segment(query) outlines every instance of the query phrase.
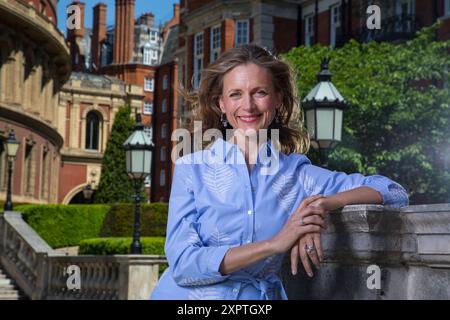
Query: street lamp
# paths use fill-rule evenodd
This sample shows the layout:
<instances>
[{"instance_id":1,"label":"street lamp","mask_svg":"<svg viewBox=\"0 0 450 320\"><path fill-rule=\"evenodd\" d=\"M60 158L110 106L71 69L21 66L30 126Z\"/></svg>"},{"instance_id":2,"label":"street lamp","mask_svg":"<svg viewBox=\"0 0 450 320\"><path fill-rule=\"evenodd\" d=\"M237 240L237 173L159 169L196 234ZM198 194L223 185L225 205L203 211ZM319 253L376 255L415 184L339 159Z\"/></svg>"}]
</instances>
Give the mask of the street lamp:
<instances>
[{"instance_id":1,"label":"street lamp","mask_svg":"<svg viewBox=\"0 0 450 320\"><path fill-rule=\"evenodd\" d=\"M126 169L128 176L134 181L135 195L134 231L133 236L133 240L131 246L131 254L141 254L142 250L140 240L140 224L139 219L140 211L141 191L144 180L151 172L152 153L154 146L148 135L144 132L140 114L136 114L136 122L133 132L123 145L123 146L126 151Z\"/></svg>"},{"instance_id":2,"label":"street lamp","mask_svg":"<svg viewBox=\"0 0 450 320\"><path fill-rule=\"evenodd\" d=\"M91 184L87 184L83 189L83 195L87 203L90 203L94 190L92 188Z\"/></svg>"},{"instance_id":3,"label":"street lamp","mask_svg":"<svg viewBox=\"0 0 450 320\"><path fill-rule=\"evenodd\" d=\"M323 59L321 62L321 69L317 76L318 83L315 86L302 101L302 106L305 111L306 125L311 138L311 144L314 149L318 150L321 162L324 166L327 159L327 155L330 149L334 147L340 142L342 137L343 117L343 111L347 106L345 100L331 81L332 75L328 69L329 59Z\"/></svg>"},{"instance_id":4,"label":"street lamp","mask_svg":"<svg viewBox=\"0 0 450 320\"><path fill-rule=\"evenodd\" d=\"M4 207L4 211L11 211L13 210L13 206L11 196L11 190L12 170L13 162L16 156L20 143L16 138L13 130L11 129L9 133L9 137L6 141L6 151L8 158L8 169L7 192L7 196L6 201Z\"/></svg>"}]
</instances>

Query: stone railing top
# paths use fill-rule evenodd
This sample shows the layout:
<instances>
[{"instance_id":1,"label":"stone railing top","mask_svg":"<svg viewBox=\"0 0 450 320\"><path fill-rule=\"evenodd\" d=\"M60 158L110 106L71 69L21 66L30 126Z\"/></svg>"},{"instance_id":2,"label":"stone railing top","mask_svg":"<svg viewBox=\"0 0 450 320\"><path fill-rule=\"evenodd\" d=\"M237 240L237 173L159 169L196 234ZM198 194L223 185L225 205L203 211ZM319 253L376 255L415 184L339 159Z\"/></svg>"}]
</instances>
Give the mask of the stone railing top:
<instances>
[{"instance_id":1,"label":"stone railing top","mask_svg":"<svg viewBox=\"0 0 450 320\"><path fill-rule=\"evenodd\" d=\"M14 229L19 236L32 248L34 252L39 253L46 253L50 255L59 255L38 235L36 231L29 226L22 218L21 212L7 211L3 213L4 218L8 223L9 226Z\"/></svg>"}]
</instances>

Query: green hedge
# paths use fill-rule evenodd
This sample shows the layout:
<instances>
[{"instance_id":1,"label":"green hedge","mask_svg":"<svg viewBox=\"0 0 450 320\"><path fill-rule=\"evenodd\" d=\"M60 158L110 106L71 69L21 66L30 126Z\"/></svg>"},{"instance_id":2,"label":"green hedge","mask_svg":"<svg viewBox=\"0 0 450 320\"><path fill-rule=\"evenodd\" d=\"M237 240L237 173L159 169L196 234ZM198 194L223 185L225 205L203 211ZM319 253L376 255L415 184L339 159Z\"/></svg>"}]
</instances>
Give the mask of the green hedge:
<instances>
[{"instance_id":1,"label":"green hedge","mask_svg":"<svg viewBox=\"0 0 450 320\"><path fill-rule=\"evenodd\" d=\"M50 246L54 248L79 245L82 240L93 238L108 237L124 237L131 236L133 232L134 206L130 204L117 204L115 205L24 205L15 207L14 210L22 212L24 219ZM164 203L153 203L151 204L143 204L141 208L141 235L144 237L165 237L168 205Z\"/></svg>"},{"instance_id":2,"label":"green hedge","mask_svg":"<svg viewBox=\"0 0 450 320\"><path fill-rule=\"evenodd\" d=\"M112 205L105 219L101 232L100 237L125 237L133 235L134 213L134 204L120 204L118 205ZM168 210L168 203L152 203L150 204L143 204L141 207L140 221L141 227L141 235L145 237L166 237L166 230Z\"/></svg>"},{"instance_id":3,"label":"green hedge","mask_svg":"<svg viewBox=\"0 0 450 320\"><path fill-rule=\"evenodd\" d=\"M122 254L130 254L130 247L132 239L131 237L116 237L114 238L101 238L87 239L80 242L79 250L79 254L107 255ZM141 237L142 253L147 254L164 255L164 247L165 237Z\"/></svg>"},{"instance_id":4,"label":"green hedge","mask_svg":"<svg viewBox=\"0 0 450 320\"><path fill-rule=\"evenodd\" d=\"M24 205L15 207L15 210L22 212L23 218L50 246L54 248L78 245L83 239L98 237L100 233L107 213L111 207L107 205Z\"/></svg>"}]
</instances>

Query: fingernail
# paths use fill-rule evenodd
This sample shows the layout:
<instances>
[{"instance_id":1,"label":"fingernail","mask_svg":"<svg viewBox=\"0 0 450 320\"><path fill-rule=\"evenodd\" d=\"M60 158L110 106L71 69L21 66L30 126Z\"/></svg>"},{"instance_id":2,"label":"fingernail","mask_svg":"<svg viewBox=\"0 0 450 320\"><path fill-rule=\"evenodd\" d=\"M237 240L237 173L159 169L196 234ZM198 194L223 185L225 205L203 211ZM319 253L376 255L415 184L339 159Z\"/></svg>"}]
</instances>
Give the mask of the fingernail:
<instances>
[{"instance_id":1,"label":"fingernail","mask_svg":"<svg viewBox=\"0 0 450 320\"><path fill-rule=\"evenodd\" d=\"M312 273L308 273L308 276L311 277L314 275Z\"/></svg>"}]
</instances>

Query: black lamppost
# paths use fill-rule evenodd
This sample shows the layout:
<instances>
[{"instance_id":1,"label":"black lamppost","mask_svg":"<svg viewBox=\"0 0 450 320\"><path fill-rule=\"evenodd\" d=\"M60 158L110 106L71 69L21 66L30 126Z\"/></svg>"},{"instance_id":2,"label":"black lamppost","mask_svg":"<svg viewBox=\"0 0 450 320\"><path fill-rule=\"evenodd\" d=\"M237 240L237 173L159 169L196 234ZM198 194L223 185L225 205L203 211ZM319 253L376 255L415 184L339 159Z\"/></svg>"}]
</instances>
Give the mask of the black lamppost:
<instances>
[{"instance_id":1,"label":"black lamppost","mask_svg":"<svg viewBox=\"0 0 450 320\"><path fill-rule=\"evenodd\" d=\"M144 132L140 114L136 114L136 122L133 132L123 145L123 146L126 151L126 172L133 181L135 190L135 200L134 227L133 240L131 246L131 254L141 254L142 250L140 240L140 207L142 186L145 179L151 172L152 153L154 146L148 135Z\"/></svg>"},{"instance_id":2,"label":"black lamppost","mask_svg":"<svg viewBox=\"0 0 450 320\"><path fill-rule=\"evenodd\" d=\"M8 167L7 190L7 196L6 201L4 207L4 211L12 211L13 209L13 205L11 195L12 190L11 189L12 172L13 162L16 156L20 143L15 137L14 131L11 128L8 139L6 141L6 149L8 160Z\"/></svg>"},{"instance_id":3,"label":"black lamppost","mask_svg":"<svg viewBox=\"0 0 450 320\"><path fill-rule=\"evenodd\" d=\"M347 105L344 99L331 81L332 76L328 68L329 59L323 59L321 63L321 70L317 75L318 82L315 86L302 101L302 106L305 111L306 125L311 138L311 144L314 149L318 150L320 159L322 165L326 165L329 151L339 143L342 137L343 117L343 112Z\"/></svg>"},{"instance_id":4,"label":"black lamppost","mask_svg":"<svg viewBox=\"0 0 450 320\"><path fill-rule=\"evenodd\" d=\"M86 203L90 203L91 201L94 190L92 188L91 184L87 184L83 189L83 194L84 198L86 201Z\"/></svg>"}]
</instances>

